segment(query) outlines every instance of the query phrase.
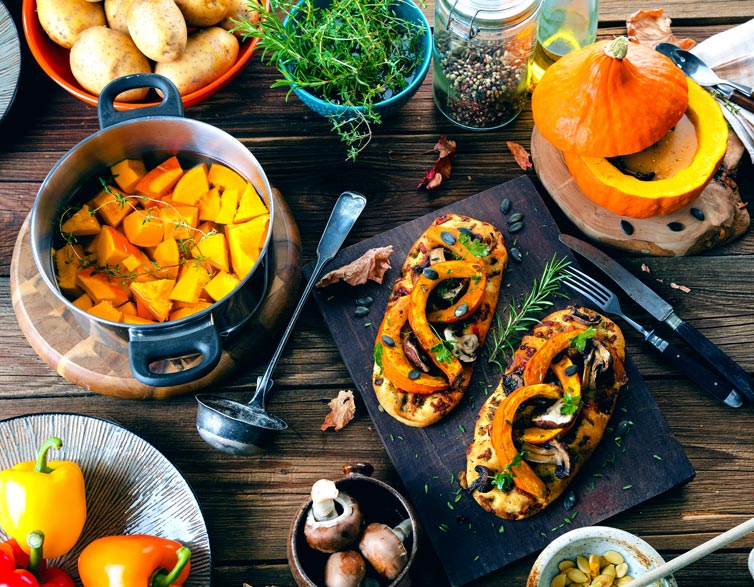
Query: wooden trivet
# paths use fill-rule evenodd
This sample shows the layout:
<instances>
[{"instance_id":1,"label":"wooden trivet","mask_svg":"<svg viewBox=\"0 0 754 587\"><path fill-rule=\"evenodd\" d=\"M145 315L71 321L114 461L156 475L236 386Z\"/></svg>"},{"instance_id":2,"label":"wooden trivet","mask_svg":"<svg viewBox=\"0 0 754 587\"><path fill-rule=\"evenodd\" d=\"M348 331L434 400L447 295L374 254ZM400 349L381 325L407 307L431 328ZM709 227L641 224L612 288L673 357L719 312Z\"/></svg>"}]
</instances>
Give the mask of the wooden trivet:
<instances>
[{"instance_id":1,"label":"wooden trivet","mask_svg":"<svg viewBox=\"0 0 754 587\"><path fill-rule=\"evenodd\" d=\"M29 217L24 221L15 244L10 269L10 282L13 306L20 327L35 352L55 371L76 385L99 394L131 399L163 399L203 389L250 365L250 357L266 356L270 339L293 307L300 280L301 245L297 225L281 193L273 188L274 215L272 240L267 251L268 261L274 264L267 293L255 315L225 342L218 367L200 379L187 384L167 387L150 387L136 380L130 370L126 340L120 352L97 341L79 325L74 316L47 287L32 260Z\"/></svg>"},{"instance_id":2,"label":"wooden trivet","mask_svg":"<svg viewBox=\"0 0 754 587\"><path fill-rule=\"evenodd\" d=\"M531 139L531 153L534 168L540 180L555 202L572 222L590 238L614 247L639 253L660 256L679 256L693 254L723 244L745 233L750 223L749 215L741 201L737 186L732 178L743 154L743 146L732 132L723 166L723 172L712 181L695 201L671 214L644 219L637 219L619 216L596 204L581 191L569 171L561 152L544 138L535 127ZM667 226L672 223L681 223L683 230L673 231ZM692 215L691 208L699 209L702 214Z\"/></svg>"}]
</instances>

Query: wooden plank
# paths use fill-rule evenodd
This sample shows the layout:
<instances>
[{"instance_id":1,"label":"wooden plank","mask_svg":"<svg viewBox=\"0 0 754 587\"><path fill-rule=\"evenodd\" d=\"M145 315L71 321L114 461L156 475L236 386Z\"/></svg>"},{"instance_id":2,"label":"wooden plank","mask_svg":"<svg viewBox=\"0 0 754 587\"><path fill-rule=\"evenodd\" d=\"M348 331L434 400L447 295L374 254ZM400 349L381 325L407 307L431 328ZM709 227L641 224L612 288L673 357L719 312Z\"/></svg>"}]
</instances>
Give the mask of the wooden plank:
<instances>
[{"instance_id":1,"label":"wooden plank","mask_svg":"<svg viewBox=\"0 0 754 587\"><path fill-rule=\"evenodd\" d=\"M370 247L394 245L393 267L382 286L338 287L317 291L315 296L337 345L397 471L452 584L461 586L544 547L550 540L571 527L594 524L651 498L693 478L693 469L669 429L634 365L628 360L629 386L622 396L614 425L625 416L633 422L634 437L644 440L615 447L608 436L572 486L578 498L578 518L566 525L562 520L574 514L564 511L560 499L539 515L517 522L504 522L483 511L458 485L458 473L465 469L465 454L483 398L498 383L500 373L482 357L477 365L467 399L440 423L424 429L407 428L382 412L371 387L373 344L392 282L413 242L437 216L454 211L503 227L505 220L499 208L503 197L513 201L512 209L524 214L525 229L507 237L509 247L515 245L525 255L522 264L513 263L506 273L499 308L505 308L511 299L525 293L551 256L571 256L557 240L558 230L531 182L522 177L414 220L342 251L329 266L336 267L355 259ZM376 300L366 328L363 319L353 317L354 297L369 294ZM636 467L631 472L625 467L629 461Z\"/></svg>"}]
</instances>

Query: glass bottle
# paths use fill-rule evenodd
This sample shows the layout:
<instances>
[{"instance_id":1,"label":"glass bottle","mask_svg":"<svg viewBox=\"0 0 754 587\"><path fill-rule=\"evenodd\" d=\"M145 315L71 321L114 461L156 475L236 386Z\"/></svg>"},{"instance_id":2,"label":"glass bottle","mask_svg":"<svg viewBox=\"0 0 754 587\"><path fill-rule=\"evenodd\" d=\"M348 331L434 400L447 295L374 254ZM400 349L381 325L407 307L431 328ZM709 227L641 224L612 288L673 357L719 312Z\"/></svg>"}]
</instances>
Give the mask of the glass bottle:
<instances>
[{"instance_id":1,"label":"glass bottle","mask_svg":"<svg viewBox=\"0 0 754 587\"><path fill-rule=\"evenodd\" d=\"M543 0L542 7L538 19L537 42L532 67L532 81L537 83L547 68L565 54L595 42L598 22L598 0Z\"/></svg>"},{"instance_id":2,"label":"glass bottle","mask_svg":"<svg viewBox=\"0 0 754 587\"><path fill-rule=\"evenodd\" d=\"M524 107L529 89L529 66L535 45L538 13L542 0L437 0L435 5L433 89L434 100L438 108L449 120L467 129L480 130L499 128L515 119Z\"/></svg>"}]
</instances>

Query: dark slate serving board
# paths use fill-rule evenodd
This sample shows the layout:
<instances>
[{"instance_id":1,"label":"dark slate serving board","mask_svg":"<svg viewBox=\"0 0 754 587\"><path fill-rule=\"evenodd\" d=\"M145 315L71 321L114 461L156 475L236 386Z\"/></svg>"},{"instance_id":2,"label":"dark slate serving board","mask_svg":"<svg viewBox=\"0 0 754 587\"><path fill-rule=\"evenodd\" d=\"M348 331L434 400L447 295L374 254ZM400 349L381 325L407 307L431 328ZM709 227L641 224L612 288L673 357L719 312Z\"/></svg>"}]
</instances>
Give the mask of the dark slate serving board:
<instances>
[{"instance_id":1,"label":"dark slate serving board","mask_svg":"<svg viewBox=\"0 0 754 587\"><path fill-rule=\"evenodd\" d=\"M559 230L532 183L524 176L456 203L342 250L326 269L338 267L353 260L370 248L392 244L395 249L383 285L372 283L354 288L339 284L315 292L316 299L346 365L364 401L375 426L417 512L425 534L434 546L452 585L461 586L539 550L561 534L576 527L593 525L693 479L694 471L632 361L626 361L629 380L610 425L614 427L624 418L634 424L620 445L610 430L571 486L576 496L575 508L565 511L562 496L541 513L523 521L504 521L482 510L458 485L458 472L465 470L465 451L471 439L476 416L487 394L499 383L499 369L487 361L486 351L479 360L466 398L448 417L431 427L420 429L405 426L381 411L371 386L374 341L392 285L412 244L437 216L451 212L465 214L494 224L503 231L509 248L516 245L523 254L522 262L511 261L503 283L497 311L504 311L513 296L520 297L541 274L545 263L555 254L575 262L569 250L557 240ZM511 199L513 211L525 213L524 229L511 236L499 205L503 198ZM370 295L375 300L367 317L354 317L356 297ZM566 306L568 300L558 300L556 307Z\"/></svg>"}]
</instances>

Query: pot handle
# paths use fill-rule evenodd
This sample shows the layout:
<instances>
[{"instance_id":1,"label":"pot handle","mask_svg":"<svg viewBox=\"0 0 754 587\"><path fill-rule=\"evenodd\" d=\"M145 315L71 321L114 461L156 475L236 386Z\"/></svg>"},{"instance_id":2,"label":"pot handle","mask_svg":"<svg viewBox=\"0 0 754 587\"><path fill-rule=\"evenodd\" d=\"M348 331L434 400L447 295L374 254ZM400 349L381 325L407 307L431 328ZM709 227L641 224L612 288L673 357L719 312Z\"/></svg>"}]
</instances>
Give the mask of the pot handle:
<instances>
[{"instance_id":1,"label":"pot handle","mask_svg":"<svg viewBox=\"0 0 754 587\"><path fill-rule=\"evenodd\" d=\"M158 74L148 73L144 74L133 74L117 78L109 83L102 89L98 101L98 116L101 130L117 123L136 118L140 118L148 116L174 116L183 117L184 113L183 105L179 90L171 80ZM128 110L116 110L114 103L117 96L124 91L143 87L151 87L161 90L163 97L161 102L155 105L135 108Z\"/></svg>"},{"instance_id":2,"label":"pot handle","mask_svg":"<svg viewBox=\"0 0 754 587\"><path fill-rule=\"evenodd\" d=\"M147 328L130 328L129 333L130 339L128 344L130 367L133 374L141 383L156 387L169 387L193 382L212 371L220 361L222 350L220 336L210 313L204 317L184 324L180 323L173 325L165 324L157 331ZM174 359L197 353L202 355L199 363L183 370L166 373L158 373L149 368L151 362Z\"/></svg>"}]
</instances>

